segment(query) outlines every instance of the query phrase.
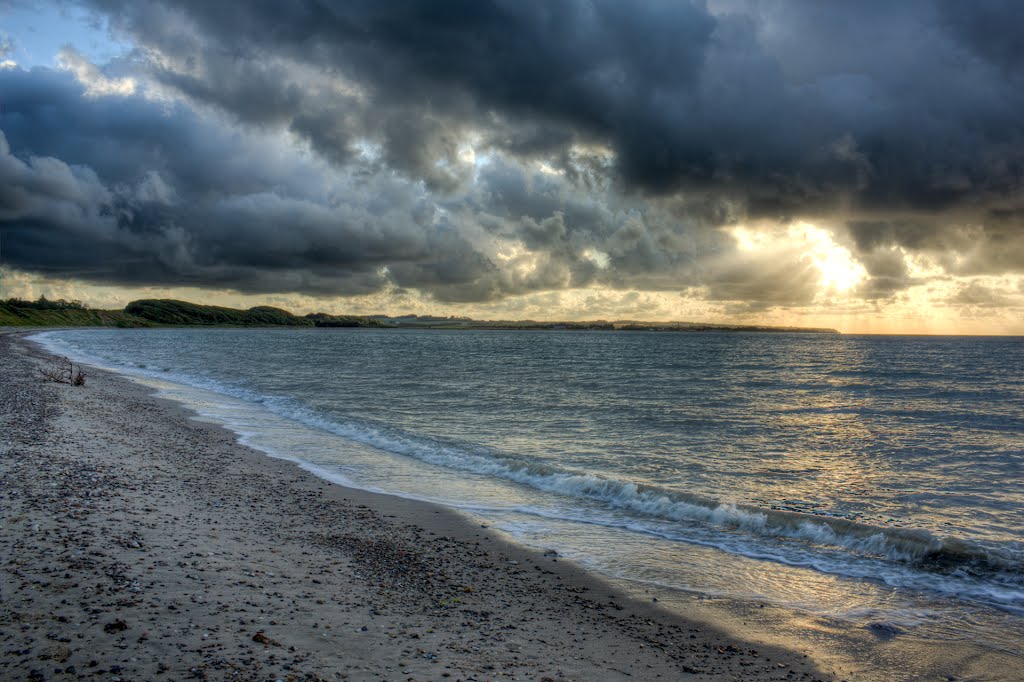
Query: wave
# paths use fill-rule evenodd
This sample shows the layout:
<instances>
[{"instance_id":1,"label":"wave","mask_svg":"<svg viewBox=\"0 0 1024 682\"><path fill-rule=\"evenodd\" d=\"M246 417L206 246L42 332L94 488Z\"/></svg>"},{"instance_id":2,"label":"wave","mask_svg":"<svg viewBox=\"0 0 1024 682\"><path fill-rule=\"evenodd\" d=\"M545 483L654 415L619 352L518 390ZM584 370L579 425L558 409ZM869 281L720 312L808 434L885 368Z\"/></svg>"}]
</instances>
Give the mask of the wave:
<instances>
[{"instance_id":1,"label":"wave","mask_svg":"<svg viewBox=\"0 0 1024 682\"><path fill-rule=\"evenodd\" d=\"M939 572L966 571L973 573L1006 573L1020 575L1024 587L1024 546L1001 546L952 537L940 537L927 530L879 526L838 517L746 505L568 469L469 444L402 431L389 426L356 419L339 420L319 413L288 398L255 395L235 390L230 393L260 404L279 415L368 446L449 469L498 478L550 493L594 502L636 515L677 522L694 522L755 535L796 540L815 545L841 548L855 553Z\"/></svg>"},{"instance_id":2,"label":"wave","mask_svg":"<svg viewBox=\"0 0 1024 682\"><path fill-rule=\"evenodd\" d=\"M881 583L897 588L905 588L942 595L986 605L1004 611L1024 616L1024 586L1010 575L996 573L973 577L960 571L943 574L920 570L909 564L888 564L883 568L874 558L847 553L840 549L829 551L821 546L799 545L752 541L750 536L717 532L710 528L705 533L693 533L693 528L683 529L637 521L598 517L568 510L555 511L533 508L518 508L519 513L576 523L622 529L666 540L707 547L750 559L809 569L822 573ZM651 584L678 589L687 589L685 585L655 581ZM636 581L636 576L625 574L618 576ZM586 556L576 557L586 563Z\"/></svg>"},{"instance_id":3,"label":"wave","mask_svg":"<svg viewBox=\"0 0 1024 682\"><path fill-rule=\"evenodd\" d=\"M637 483L574 471L491 452L485 455L433 439L396 433L388 429L350 423L344 425L294 413L288 415L364 444L452 469L497 477L547 492L600 503L612 508L643 516L678 522L694 522L771 538L795 540L814 545L842 548L858 554L938 572L968 571L973 574L1004 573L1024 578L1024 548L986 544L950 537L939 537L926 530L885 527L840 518L764 508L721 501L699 495L679 493Z\"/></svg>"},{"instance_id":4,"label":"wave","mask_svg":"<svg viewBox=\"0 0 1024 682\"><path fill-rule=\"evenodd\" d=\"M279 416L375 448L449 469L500 479L559 496L590 502L624 513L640 521L644 519L698 525L729 534L742 534L788 543L798 543L807 550L832 548L864 558L876 559L930 574L988 580L996 601L1024 609L1024 543L985 543L963 538L939 536L927 530L880 526L838 517L741 504L573 470L466 443L406 432L382 423L324 414L288 396L270 395L203 377L137 365L117 364L116 368L128 373L167 380L257 404ZM744 550L737 550L737 543L713 543L752 556L788 563L783 547L759 552L748 544ZM33 337L57 352L65 350L47 334ZM662 534L642 524L629 525L631 529L656 535ZM692 537L673 534L674 539L692 541ZM797 564L814 565L804 557ZM822 570L835 573L834 566Z\"/></svg>"}]
</instances>

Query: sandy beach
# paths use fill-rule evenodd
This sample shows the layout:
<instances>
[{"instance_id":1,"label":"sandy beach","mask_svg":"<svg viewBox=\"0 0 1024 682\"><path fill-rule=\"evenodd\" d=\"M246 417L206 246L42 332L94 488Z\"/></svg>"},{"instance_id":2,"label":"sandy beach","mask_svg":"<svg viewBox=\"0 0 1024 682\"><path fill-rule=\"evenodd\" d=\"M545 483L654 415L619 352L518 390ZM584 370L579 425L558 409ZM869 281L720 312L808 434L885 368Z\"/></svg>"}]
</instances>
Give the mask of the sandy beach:
<instances>
[{"instance_id":1,"label":"sandy beach","mask_svg":"<svg viewBox=\"0 0 1024 682\"><path fill-rule=\"evenodd\" d=\"M332 485L290 464L238 445L231 432L203 423L124 378L91 368L84 388L41 381L37 369L44 354L16 335L0 335L0 460L3 531L0 541L2 608L0 615L0 679L209 679L222 680L761 679L765 680L830 679L802 653L755 645L622 596L610 585L566 561L514 546L452 511L431 505Z\"/></svg>"}]
</instances>

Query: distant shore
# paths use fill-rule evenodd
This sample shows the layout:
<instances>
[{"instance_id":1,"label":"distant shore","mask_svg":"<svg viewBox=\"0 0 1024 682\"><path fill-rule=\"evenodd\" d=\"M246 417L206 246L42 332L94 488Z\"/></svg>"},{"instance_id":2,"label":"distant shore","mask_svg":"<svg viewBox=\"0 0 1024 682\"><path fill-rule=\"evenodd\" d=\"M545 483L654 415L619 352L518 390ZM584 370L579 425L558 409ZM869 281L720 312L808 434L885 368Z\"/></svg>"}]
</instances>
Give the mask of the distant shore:
<instances>
[{"instance_id":1,"label":"distant shore","mask_svg":"<svg viewBox=\"0 0 1024 682\"><path fill-rule=\"evenodd\" d=\"M2 605L0 628L8 655L0 659L0 677L11 679L74 679L104 671L116 679L332 680L337 679L750 679L757 680L832 679L801 653L758 645L622 596L614 587L566 561L524 550L442 507L330 485L291 464L238 445L232 433L202 422L124 378L91 368L83 388L39 381L41 351L11 334L0 336L0 466L3 472Z\"/></svg>"},{"instance_id":2,"label":"distant shore","mask_svg":"<svg viewBox=\"0 0 1024 682\"><path fill-rule=\"evenodd\" d=\"M25 301L17 299L0 300L0 326L29 327L99 326L106 327L249 327L268 328L313 327L339 328L344 327L443 329L455 330L470 329L614 331L689 332L745 332L839 334L835 329L684 322L649 322L629 320L551 321L521 320L477 320L465 317L444 317L410 314L398 316L378 315L345 315L314 313L300 316L279 308L259 306L244 310L166 299L148 299L130 302L123 310L100 310L89 308L76 301L50 301L42 298L37 301Z\"/></svg>"}]
</instances>

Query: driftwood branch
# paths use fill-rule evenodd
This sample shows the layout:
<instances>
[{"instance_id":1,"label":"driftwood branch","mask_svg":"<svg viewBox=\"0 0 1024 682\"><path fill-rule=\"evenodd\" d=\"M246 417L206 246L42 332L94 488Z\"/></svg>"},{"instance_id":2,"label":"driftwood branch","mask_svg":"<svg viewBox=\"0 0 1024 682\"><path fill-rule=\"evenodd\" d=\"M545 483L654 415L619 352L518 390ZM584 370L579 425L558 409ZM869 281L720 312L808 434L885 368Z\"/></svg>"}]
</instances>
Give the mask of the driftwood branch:
<instances>
[{"instance_id":1,"label":"driftwood branch","mask_svg":"<svg viewBox=\"0 0 1024 682\"><path fill-rule=\"evenodd\" d=\"M80 365L76 365L68 358L64 356L53 357L46 366L40 368L39 370L44 380L49 381L77 386L83 386L87 376Z\"/></svg>"}]
</instances>

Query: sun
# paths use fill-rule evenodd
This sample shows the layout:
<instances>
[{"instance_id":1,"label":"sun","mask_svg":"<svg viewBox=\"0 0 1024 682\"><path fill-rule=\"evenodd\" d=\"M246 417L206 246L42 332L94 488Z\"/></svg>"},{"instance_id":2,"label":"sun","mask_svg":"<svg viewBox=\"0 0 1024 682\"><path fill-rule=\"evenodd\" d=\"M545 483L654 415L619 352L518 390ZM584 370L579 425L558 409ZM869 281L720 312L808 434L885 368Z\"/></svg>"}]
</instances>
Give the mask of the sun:
<instances>
[{"instance_id":1,"label":"sun","mask_svg":"<svg viewBox=\"0 0 1024 682\"><path fill-rule=\"evenodd\" d=\"M785 225L737 226L728 230L740 252L759 255L759 257L810 265L819 272L818 286L822 293L834 294L849 292L868 277L866 269L854 257L848 248L836 242L831 233L827 230L806 222Z\"/></svg>"},{"instance_id":2,"label":"sun","mask_svg":"<svg viewBox=\"0 0 1024 682\"><path fill-rule=\"evenodd\" d=\"M822 290L840 293L848 292L866 279L868 274L863 265L856 260L847 248L835 242L830 232L808 223L797 223L790 226L787 231L789 237L803 249L803 259L813 264L820 272L819 284Z\"/></svg>"}]
</instances>

